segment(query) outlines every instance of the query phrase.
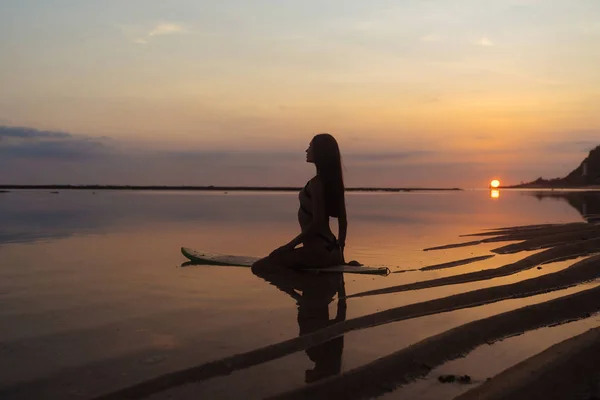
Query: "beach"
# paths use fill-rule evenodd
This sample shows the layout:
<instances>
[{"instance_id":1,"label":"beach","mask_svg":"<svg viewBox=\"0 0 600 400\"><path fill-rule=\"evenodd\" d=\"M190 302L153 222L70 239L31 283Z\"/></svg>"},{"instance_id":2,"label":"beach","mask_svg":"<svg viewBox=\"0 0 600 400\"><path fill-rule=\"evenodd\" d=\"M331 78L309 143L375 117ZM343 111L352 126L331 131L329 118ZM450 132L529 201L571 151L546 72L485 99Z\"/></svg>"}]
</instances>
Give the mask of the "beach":
<instances>
[{"instance_id":1,"label":"beach","mask_svg":"<svg viewBox=\"0 0 600 400\"><path fill-rule=\"evenodd\" d=\"M388 276L286 273L276 276L257 276L248 267L186 266L179 249L183 246L221 254L262 256L296 235L297 193L273 192L62 190L58 191L12 189L0 197L0 326L0 399L59 398L137 398L160 399L216 398L297 398L472 399L533 398L531 393L545 393L544 398L593 399L596 391L600 297L600 227L596 226L600 203L600 191L552 193L502 190L496 199L488 190L358 193L347 194L349 225L346 259L391 268Z\"/></svg>"}]
</instances>

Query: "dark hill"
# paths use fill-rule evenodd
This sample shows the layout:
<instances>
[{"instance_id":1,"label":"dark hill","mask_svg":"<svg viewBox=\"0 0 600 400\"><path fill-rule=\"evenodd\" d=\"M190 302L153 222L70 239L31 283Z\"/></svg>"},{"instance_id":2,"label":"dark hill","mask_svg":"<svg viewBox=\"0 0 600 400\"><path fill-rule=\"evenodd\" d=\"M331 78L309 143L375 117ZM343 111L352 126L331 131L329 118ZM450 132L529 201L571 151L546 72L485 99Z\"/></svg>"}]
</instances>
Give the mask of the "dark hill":
<instances>
[{"instance_id":1,"label":"dark hill","mask_svg":"<svg viewBox=\"0 0 600 400\"><path fill-rule=\"evenodd\" d=\"M532 182L519 185L510 186L516 188L558 188L579 187L596 185L600 185L600 145L589 152L588 156L583 160L579 166L566 176L562 178L556 178L547 180L541 177Z\"/></svg>"}]
</instances>

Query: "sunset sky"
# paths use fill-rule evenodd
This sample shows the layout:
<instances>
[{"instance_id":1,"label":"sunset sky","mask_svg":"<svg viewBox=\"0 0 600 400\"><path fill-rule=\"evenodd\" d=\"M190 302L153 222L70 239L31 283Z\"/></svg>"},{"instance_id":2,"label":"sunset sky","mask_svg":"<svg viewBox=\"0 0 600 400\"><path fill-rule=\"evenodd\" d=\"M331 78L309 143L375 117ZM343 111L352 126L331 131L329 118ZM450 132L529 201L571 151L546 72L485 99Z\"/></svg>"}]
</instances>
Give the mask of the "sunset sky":
<instances>
[{"instance_id":1,"label":"sunset sky","mask_svg":"<svg viewBox=\"0 0 600 400\"><path fill-rule=\"evenodd\" d=\"M506 183L565 175L577 166L591 148L600 144L600 0L507 0L496 2L476 0L235 0L211 1L191 0L0 0L0 184L79 183L121 184L274 185L301 186L314 170L304 163L304 151L314 132L329 132L338 138L343 154L348 186L441 186L484 187L495 177Z\"/></svg>"}]
</instances>

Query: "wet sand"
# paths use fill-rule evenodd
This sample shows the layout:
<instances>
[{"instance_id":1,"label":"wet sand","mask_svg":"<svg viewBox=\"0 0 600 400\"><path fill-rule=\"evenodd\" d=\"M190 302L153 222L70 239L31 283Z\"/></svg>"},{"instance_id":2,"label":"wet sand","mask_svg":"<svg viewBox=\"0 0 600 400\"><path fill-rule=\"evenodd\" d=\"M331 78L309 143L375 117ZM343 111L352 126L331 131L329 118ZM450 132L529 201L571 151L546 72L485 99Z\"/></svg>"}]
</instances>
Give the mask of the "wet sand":
<instances>
[{"instance_id":1,"label":"wet sand","mask_svg":"<svg viewBox=\"0 0 600 400\"><path fill-rule=\"evenodd\" d=\"M456 400L495 400L508 399L523 400L536 398L552 400L574 399L591 400L600 398L600 369L598 365L600 358L600 328L594 328L585 333L563 341L499 374L482 385L456 398Z\"/></svg>"},{"instance_id":2,"label":"wet sand","mask_svg":"<svg viewBox=\"0 0 600 400\"><path fill-rule=\"evenodd\" d=\"M425 375L434 368L445 362L462 356L478 346L545 326L588 317L592 314L600 311L600 286L580 293L473 322L435 336L335 378L292 392L276 396L277 399L301 399L306 398L325 399L334 397L360 399L378 396L395 389L398 385L409 382Z\"/></svg>"}]
</instances>

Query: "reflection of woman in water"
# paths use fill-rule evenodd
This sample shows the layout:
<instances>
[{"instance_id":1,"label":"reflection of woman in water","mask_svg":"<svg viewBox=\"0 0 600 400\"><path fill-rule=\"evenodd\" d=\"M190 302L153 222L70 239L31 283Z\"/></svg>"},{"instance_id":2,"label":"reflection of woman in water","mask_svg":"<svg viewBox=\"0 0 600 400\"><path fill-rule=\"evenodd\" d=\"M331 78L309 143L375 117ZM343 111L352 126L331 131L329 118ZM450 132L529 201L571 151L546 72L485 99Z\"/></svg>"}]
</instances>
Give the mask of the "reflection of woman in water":
<instances>
[{"instance_id":1,"label":"reflection of woman in water","mask_svg":"<svg viewBox=\"0 0 600 400\"><path fill-rule=\"evenodd\" d=\"M302 297L298 302L298 315L299 335L304 335L326 327L332 324L346 320L346 304L343 274L330 274L326 277L321 277L319 284L306 286L302 293ZM341 336L307 349L306 354L315 364L313 369L305 371L305 382L310 383L331 376L339 374L341 371L344 336ZM336 293L338 294L337 312L334 319L330 320L328 304L332 301Z\"/></svg>"},{"instance_id":2,"label":"reflection of woman in water","mask_svg":"<svg viewBox=\"0 0 600 400\"><path fill-rule=\"evenodd\" d=\"M346 306L344 281L342 273L333 273L321 274L317 276L305 274L291 270L281 269L257 268L253 267L253 272L292 297L297 301L298 309L299 336L304 335L326 327L337 322L346 320ZM340 373L344 341L345 337L341 336L307 349L306 353L314 364L314 368L305 371L305 382L310 383ZM329 320L329 305L337 293L338 297L337 311L334 319Z\"/></svg>"},{"instance_id":3,"label":"reflection of woman in water","mask_svg":"<svg viewBox=\"0 0 600 400\"><path fill-rule=\"evenodd\" d=\"M306 152L306 161L316 165L316 174L299 193L300 206L298 213L298 219L301 229L301 233L288 243L276 249L267 257L257 262L255 266L273 265L294 268L324 267L343 264L344 260L343 252L345 244L347 225L343 180L339 147L334 137L329 134L318 134L312 140ZM332 233L329 224L329 217L337 217L339 229L338 238Z\"/></svg>"}]
</instances>

